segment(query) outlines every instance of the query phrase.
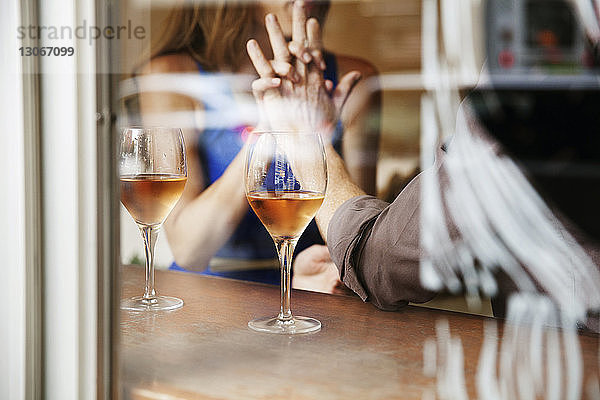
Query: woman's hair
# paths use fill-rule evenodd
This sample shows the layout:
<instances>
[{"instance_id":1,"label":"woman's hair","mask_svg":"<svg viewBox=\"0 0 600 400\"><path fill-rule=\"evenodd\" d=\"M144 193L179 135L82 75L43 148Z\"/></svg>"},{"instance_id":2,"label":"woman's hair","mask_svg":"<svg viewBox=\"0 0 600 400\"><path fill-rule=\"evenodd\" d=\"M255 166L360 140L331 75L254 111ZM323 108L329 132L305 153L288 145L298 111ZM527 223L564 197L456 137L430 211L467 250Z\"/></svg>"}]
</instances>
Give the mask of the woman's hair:
<instances>
[{"instance_id":1,"label":"woman's hair","mask_svg":"<svg viewBox=\"0 0 600 400\"><path fill-rule=\"evenodd\" d=\"M257 1L241 0L222 0L202 1L184 1L173 8L166 19L166 23L160 35L159 40L152 45L150 59L168 54L186 52L206 70L237 70L246 56L245 45L257 24L261 24L258 8L260 7ZM320 0L312 3L310 13L318 19L322 25L330 5L330 0Z\"/></svg>"},{"instance_id":2,"label":"woman's hair","mask_svg":"<svg viewBox=\"0 0 600 400\"><path fill-rule=\"evenodd\" d=\"M210 70L225 69L236 70L240 66L242 57L246 57L245 44L250 37L257 21L256 3L247 1L217 0L219 1L202 2L198 1L190 2L185 1L171 10L158 40L152 46L150 59L168 54L185 52L202 65L203 69Z\"/></svg>"}]
</instances>

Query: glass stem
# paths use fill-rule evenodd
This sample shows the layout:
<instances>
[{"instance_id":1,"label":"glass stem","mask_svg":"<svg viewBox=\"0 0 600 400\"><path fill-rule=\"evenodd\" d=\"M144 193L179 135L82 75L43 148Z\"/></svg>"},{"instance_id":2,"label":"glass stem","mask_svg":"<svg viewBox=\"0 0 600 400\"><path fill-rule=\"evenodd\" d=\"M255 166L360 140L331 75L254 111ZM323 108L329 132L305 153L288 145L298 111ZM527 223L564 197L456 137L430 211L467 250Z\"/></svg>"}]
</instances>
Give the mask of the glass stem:
<instances>
[{"instance_id":1,"label":"glass stem","mask_svg":"<svg viewBox=\"0 0 600 400\"><path fill-rule=\"evenodd\" d=\"M276 239L275 242L280 262L281 278L281 283L280 287L281 295L281 301L280 312L277 318L281 321L284 322L292 320L292 316L290 303L291 293L290 279L293 253L298 239L292 239L286 238L284 239Z\"/></svg>"},{"instance_id":2,"label":"glass stem","mask_svg":"<svg viewBox=\"0 0 600 400\"><path fill-rule=\"evenodd\" d=\"M160 227L159 225L147 226L140 225L139 227L144 241L146 261L145 266L145 286L143 298L145 300L154 300L156 297L156 293L154 287L154 250Z\"/></svg>"}]
</instances>

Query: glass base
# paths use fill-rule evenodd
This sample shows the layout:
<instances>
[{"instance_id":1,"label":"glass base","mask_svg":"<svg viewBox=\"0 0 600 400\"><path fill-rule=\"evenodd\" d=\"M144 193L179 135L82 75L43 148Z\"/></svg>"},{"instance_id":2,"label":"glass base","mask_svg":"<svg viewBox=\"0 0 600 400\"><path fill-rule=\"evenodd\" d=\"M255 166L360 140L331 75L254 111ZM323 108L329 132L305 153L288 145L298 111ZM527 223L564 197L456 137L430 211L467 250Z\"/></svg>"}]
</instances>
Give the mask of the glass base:
<instances>
[{"instance_id":1,"label":"glass base","mask_svg":"<svg viewBox=\"0 0 600 400\"><path fill-rule=\"evenodd\" d=\"M121 310L136 311L164 311L177 309L183 306L183 300L174 297L164 296L157 296L151 299L145 299L141 296L137 296L132 298L122 300L120 306Z\"/></svg>"},{"instance_id":2,"label":"glass base","mask_svg":"<svg viewBox=\"0 0 600 400\"><path fill-rule=\"evenodd\" d=\"M248 322L248 327L253 330L260 332L280 334L289 335L316 332L321 329L321 323L317 320L312 318L299 316L294 316L291 320L285 321L280 320L276 317L265 317L252 320Z\"/></svg>"}]
</instances>

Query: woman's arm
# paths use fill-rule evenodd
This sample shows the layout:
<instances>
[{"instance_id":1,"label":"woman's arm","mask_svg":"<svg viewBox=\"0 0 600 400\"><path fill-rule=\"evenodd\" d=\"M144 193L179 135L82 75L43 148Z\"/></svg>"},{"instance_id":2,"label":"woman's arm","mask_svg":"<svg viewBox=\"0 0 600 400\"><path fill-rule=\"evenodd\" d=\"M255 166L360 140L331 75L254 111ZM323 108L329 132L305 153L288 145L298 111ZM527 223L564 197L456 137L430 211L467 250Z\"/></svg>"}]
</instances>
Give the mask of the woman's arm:
<instances>
[{"instance_id":1,"label":"woman's arm","mask_svg":"<svg viewBox=\"0 0 600 400\"><path fill-rule=\"evenodd\" d=\"M362 78L353 89L342 109L341 118L344 129L343 144L342 149L345 162L350 176L354 182L368 194L376 196L376 178L379 147L381 102L381 94L378 79L378 73L374 66L364 60L340 55L337 59L339 75L343 76L350 71L360 71Z\"/></svg>"},{"instance_id":2,"label":"woman's arm","mask_svg":"<svg viewBox=\"0 0 600 400\"><path fill-rule=\"evenodd\" d=\"M170 246L177 264L187 269L204 269L218 249L224 244L234 231L248 207L243 186L243 151L241 151L219 179L207 187L197 146L198 130L190 127L198 126L197 117L203 108L197 101L181 94L173 93L145 91L142 83L153 74L178 73L193 73L197 71L196 66L191 57L184 55L170 55L157 58L147 65L142 72L140 104L144 124L155 125L165 124L169 113L177 112L183 115L184 135L186 143L186 154L188 165L188 180L184 191L180 200L167 219L164 225Z\"/></svg>"}]
</instances>

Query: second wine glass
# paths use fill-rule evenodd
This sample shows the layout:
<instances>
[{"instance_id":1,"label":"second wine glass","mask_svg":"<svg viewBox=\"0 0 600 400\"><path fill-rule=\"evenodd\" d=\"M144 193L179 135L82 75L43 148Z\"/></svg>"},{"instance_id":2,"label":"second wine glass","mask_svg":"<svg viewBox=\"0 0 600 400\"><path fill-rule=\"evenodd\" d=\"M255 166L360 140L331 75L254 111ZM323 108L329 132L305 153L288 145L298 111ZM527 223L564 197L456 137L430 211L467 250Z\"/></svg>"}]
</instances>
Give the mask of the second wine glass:
<instances>
[{"instance_id":1,"label":"second wine glass","mask_svg":"<svg viewBox=\"0 0 600 400\"><path fill-rule=\"evenodd\" d=\"M270 333L291 334L314 332L321 328L321 323L313 318L292 315L290 302L291 298L290 275L294 250L299 238L322 204L327 186L327 167L322 139L318 134L308 132L286 131L264 131L250 134L247 150L245 181L246 194L250 205L272 237L280 259L281 277L281 302L279 315L272 317L265 317L249 321L248 326L253 330Z\"/></svg>"}]
</instances>

